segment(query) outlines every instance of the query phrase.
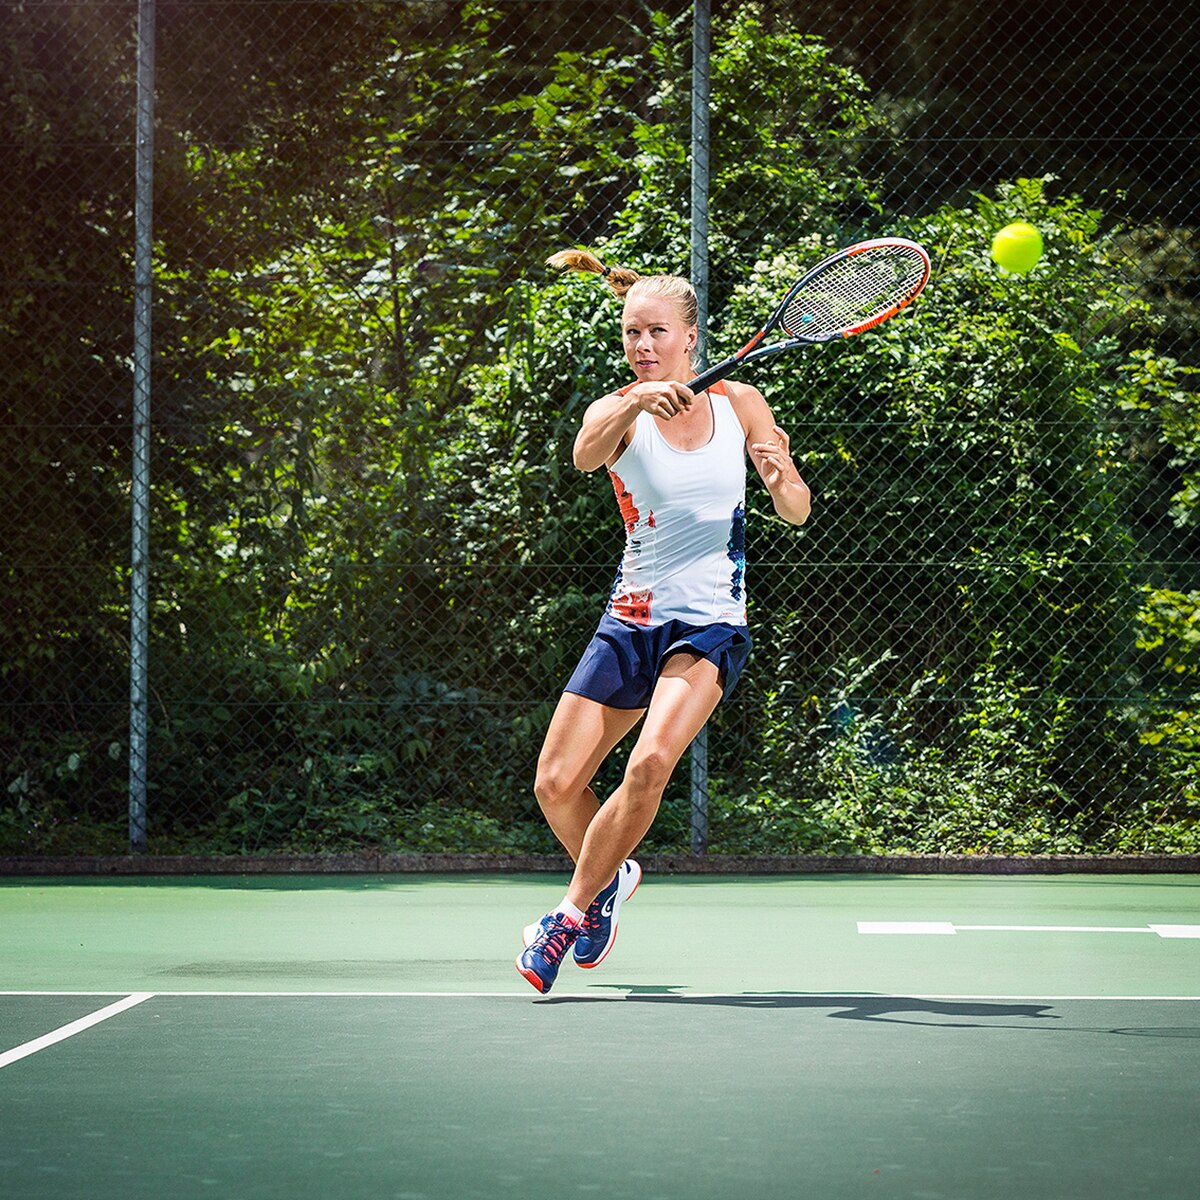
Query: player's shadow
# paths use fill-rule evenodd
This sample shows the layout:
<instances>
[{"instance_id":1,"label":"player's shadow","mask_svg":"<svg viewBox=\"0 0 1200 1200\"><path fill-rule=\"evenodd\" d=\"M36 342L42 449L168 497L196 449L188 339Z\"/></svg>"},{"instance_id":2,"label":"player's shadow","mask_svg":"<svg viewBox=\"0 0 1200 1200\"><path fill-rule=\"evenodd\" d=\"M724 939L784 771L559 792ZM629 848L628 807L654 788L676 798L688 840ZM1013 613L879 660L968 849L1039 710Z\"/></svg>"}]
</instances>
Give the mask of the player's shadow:
<instances>
[{"instance_id":1,"label":"player's shadow","mask_svg":"<svg viewBox=\"0 0 1200 1200\"><path fill-rule=\"evenodd\" d=\"M791 1009L829 1009L828 1017L838 1019L963 1028L993 1027L997 1019L1059 1020L1048 1004L1004 1003L969 1000L938 1000L901 996L821 995L789 992L743 993L723 995L684 995L669 987L628 987L620 985L603 985L616 991L625 991L624 1002L665 1005L708 1006L768 1010ZM539 1004L612 1002L612 995L546 997ZM949 1018L939 1022L930 1017ZM978 1023L963 1019L976 1018Z\"/></svg>"},{"instance_id":2,"label":"player's shadow","mask_svg":"<svg viewBox=\"0 0 1200 1200\"><path fill-rule=\"evenodd\" d=\"M1046 1024L1063 1021L1063 1016L1050 1011L1054 1004L1011 1003L976 1000L943 1000L891 995L845 995L780 992L690 995L678 985L641 986L613 984L594 987L623 995L584 995L547 997L536 1000L536 1004L627 1003L717 1007L768 1010L827 1010L827 1018L918 1026L929 1028L1051 1030L1061 1033L1200 1040L1200 1026L1115 1026L1106 1025Z\"/></svg>"}]
</instances>

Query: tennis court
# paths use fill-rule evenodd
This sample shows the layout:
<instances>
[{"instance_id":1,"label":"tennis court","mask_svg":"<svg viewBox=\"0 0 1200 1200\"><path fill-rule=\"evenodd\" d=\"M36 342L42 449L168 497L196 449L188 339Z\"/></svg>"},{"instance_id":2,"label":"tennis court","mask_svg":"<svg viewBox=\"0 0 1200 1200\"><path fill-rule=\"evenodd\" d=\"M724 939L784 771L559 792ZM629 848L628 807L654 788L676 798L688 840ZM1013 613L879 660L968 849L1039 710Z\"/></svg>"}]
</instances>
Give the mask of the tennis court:
<instances>
[{"instance_id":1,"label":"tennis court","mask_svg":"<svg viewBox=\"0 0 1200 1200\"><path fill-rule=\"evenodd\" d=\"M623 914L618 947L599 971L565 970L551 995L540 998L512 970L521 926L561 881L544 875L225 877L98 879L10 878L0 883L0 1176L10 1197L204 1196L615 1196L1192 1197L1200 1162L1200 879L1186 875L650 877Z\"/></svg>"}]
</instances>

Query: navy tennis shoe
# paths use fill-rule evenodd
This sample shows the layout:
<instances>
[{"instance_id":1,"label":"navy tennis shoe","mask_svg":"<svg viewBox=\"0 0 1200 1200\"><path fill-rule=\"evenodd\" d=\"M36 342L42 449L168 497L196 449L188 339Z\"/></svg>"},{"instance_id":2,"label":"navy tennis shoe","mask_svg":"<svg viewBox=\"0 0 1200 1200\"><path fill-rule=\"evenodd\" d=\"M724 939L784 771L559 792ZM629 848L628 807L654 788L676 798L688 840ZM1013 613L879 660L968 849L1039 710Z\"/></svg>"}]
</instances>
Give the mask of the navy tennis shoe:
<instances>
[{"instance_id":1,"label":"navy tennis shoe","mask_svg":"<svg viewBox=\"0 0 1200 1200\"><path fill-rule=\"evenodd\" d=\"M608 886L603 889L586 911L578 938L574 941L574 960L582 968L594 968L604 960L614 945L618 926L618 912L621 904L633 895L642 879L642 869L635 860L625 860Z\"/></svg>"},{"instance_id":2,"label":"navy tennis shoe","mask_svg":"<svg viewBox=\"0 0 1200 1200\"><path fill-rule=\"evenodd\" d=\"M581 926L561 913L550 913L524 931L525 948L516 960L516 969L527 981L544 994L549 992L555 981L563 959L580 934Z\"/></svg>"}]
</instances>

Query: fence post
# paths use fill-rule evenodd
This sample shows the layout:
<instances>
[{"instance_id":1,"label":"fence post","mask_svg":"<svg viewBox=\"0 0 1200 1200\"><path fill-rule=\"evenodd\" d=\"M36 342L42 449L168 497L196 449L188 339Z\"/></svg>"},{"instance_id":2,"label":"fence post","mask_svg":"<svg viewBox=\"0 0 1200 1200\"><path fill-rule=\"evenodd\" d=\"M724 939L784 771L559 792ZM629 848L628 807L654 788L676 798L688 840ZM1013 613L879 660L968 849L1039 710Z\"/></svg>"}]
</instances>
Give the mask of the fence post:
<instances>
[{"instance_id":1,"label":"fence post","mask_svg":"<svg viewBox=\"0 0 1200 1200\"><path fill-rule=\"evenodd\" d=\"M133 398L132 429L130 634L129 851L140 852L146 847L148 756L149 488L153 242L153 199L156 0L139 0L137 35L137 75L134 314L133 349Z\"/></svg>"},{"instance_id":2,"label":"fence post","mask_svg":"<svg viewBox=\"0 0 1200 1200\"><path fill-rule=\"evenodd\" d=\"M690 217L691 251L690 275L699 303L699 368L707 365L706 336L708 313L708 232L711 21L711 0L694 0L693 17L691 113L691 184ZM690 816L691 852L697 855L707 854L708 846L708 796L707 729L706 725L699 731L690 748Z\"/></svg>"}]
</instances>

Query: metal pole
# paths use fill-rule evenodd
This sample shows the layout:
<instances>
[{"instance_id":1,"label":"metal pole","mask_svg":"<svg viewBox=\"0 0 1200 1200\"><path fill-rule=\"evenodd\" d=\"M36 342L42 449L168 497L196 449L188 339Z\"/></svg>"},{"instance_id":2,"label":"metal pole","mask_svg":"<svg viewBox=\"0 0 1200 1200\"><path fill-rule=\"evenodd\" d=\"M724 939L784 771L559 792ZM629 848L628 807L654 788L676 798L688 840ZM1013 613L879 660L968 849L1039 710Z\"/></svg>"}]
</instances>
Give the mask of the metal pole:
<instances>
[{"instance_id":1,"label":"metal pole","mask_svg":"<svg viewBox=\"0 0 1200 1200\"><path fill-rule=\"evenodd\" d=\"M690 205L691 257L690 277L699 299L700 367L707 366L706 339L709 275L708 239L710 76L711 36L710 0L694 0L691 124L691 197Z\"/></svg>"},{"instance_id":2,"label":"metal pole","mask_svg":"<svg viewBox=\"0 0 1200 1200\"><path fill-rule=\"evenodd\" d=\"M698 323L700 333L698 369L707 367L706 344L708 313L709 265L708 203L709 193L711 0L694 0L692 54L691 151L691 197L690 208L691 254L690 275L699 303ZM708 794L707 729L706 725L699 731L690 748L690 776L691 850L696 855L706 854L708 849Z\"/></svg>"},{"instance_id":3,"label":"metal pole","mask_svg":"<svg viewBox=\"0 0 1200 1200\"><path fill-rule=\"evenodd\" d=\"M150 473L151 332L153 260L153 201L155 37L156 0L139 0L137 39L137 102L135 225L135 254L131 508L132 520L130 608L131 617L129 807L129 849L136 854L146 848L148 760L149 503Z\"/></svg>"}]
</instances>

